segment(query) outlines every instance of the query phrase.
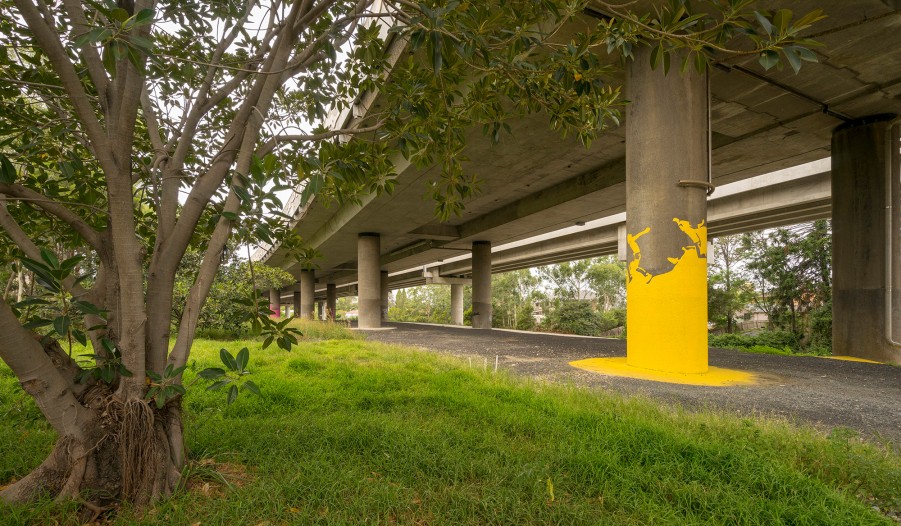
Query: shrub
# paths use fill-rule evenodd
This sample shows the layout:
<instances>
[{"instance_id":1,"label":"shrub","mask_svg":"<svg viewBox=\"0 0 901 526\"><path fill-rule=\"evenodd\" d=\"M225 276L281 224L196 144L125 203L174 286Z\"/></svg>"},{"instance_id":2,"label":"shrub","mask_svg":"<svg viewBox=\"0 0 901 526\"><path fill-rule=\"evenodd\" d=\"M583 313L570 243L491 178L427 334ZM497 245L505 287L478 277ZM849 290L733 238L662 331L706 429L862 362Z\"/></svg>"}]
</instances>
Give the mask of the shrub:
<instances>
[{"instance_id":1,"label":"shrub","mask_svg":"<svg viewBox=\"0 0 901 526\"><path fill-rule=\"evenodd\" d=\"M592 307L590 303L586 301L571 300L560 302L547 318L546 323L551 330L558 332L580 335L596 336L605 331L604 323L601 317Z\"/></svg>"}]
</instances>

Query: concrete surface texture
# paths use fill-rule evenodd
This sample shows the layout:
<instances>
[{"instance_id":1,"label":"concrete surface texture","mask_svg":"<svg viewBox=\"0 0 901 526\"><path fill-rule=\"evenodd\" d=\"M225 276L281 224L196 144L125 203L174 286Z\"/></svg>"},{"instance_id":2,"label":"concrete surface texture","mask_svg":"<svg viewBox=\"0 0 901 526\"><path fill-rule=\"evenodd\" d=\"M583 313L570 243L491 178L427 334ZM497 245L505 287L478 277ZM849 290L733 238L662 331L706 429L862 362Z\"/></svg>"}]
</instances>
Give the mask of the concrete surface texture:
<instances>
[{"instance_id":1,"label":"concrete surface texture","mask_svg":"<svg viewBox=\"0 0 901 526\"><path fill-rule=\"evenodd\" d=\"M710 366L753 372L758 378L757 385L717 387L673 384L598 374L573 367L568 362L590 358L625 356L625 342L617 339L592 338L501 330L479 331L463 328L420 324L392 323L393 331L366 332L368 340L417 346L427 350L460 357L474 367L494 367L496 356L500 367L516 374L543 380L574 384L588 388L615 391L631 396L645 396L654 400L682 405L689 408L709 408L741 415L761 415L814 425L826 432L841 427L852 429L871 439L889 441L901 446L901 367L888 365L810 357L755 354L730 350L710 349Z\"/></svg>"}]
</instances>

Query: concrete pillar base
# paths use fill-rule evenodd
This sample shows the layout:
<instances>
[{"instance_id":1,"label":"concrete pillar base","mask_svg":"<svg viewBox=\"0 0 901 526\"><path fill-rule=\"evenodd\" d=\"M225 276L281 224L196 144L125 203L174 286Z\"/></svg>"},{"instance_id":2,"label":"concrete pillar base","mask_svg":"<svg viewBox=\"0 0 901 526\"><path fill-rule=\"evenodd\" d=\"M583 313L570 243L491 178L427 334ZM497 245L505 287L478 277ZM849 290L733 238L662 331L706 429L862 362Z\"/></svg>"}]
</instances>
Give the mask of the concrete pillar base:
<instances>
[{"instance_id":1,"label":"concrete pillar base","mask_svg":"<svg viewBox=\"0 0 901 526\"><path fill-rule=\"evenodd\" d=\"M271 288L269 292L269 309L271 313L270 317L275 319L280 318L281 314L281 304L280 293L279 289Z\"/></svg>"},{"instance_id":2,"label":"concrete pillar base","mask_svg":"<svg viewBox=\"0 0 901 526\"><path fill-rule=\"evenodd\" d=\"M897 126L890 127L895 115L877 115L841 125L834 130L832 140L833 253L833 354L901 365L901 347L891 341L901 339L901 234L899 196L901 192L899 150L901 140Z\"/></svg>"},{"instance_id":3,"label":"concrete pillar base","mask_svg":"<svg viewBox=\"0 0 901 526\"><path fill-rule=\"evenodd\" d=\"M464 285L460 284L451 284L451 303L450 307L451 321L452 325L462 326L464 323Z\"/></svg>"},{"instance_id":4,"label":"concrete pillar base","mask_svg":"<svg viewBox=\"0 0 901 526\"><path fill-rule=\"evenodd\" d=\"M472 247L472 291L473 295L472 304L472 328L477 329L492 329L492 303L491 280L491 243L487 241L474 241Z\"/></svg>"},{"instance_id":5,"label":"concrete pillar base","mask_svg":"<svg viewBox=\"0 0 901 526\"><path fill-rule=\"evenodd\" d=\"M375 233L360 233L358 240L358 308L359 312L358 327L362 329L377 328L381 327L381 286L380 263L380 236Z\"/></svg>"},{"instance_id":6,"label":"concrete pillar base","mask_svg":"<svg viewBox=\"0 0 901 526\"><path fill-rule=\"evenodd\" d=\"M336 285L332 283L328 283L326 286L326 319L331 322L335 322L337 296Z\"/></svg>"},{"instance_id":7,"label":"concrete pillar base","mask_svg":"<svg viewBox=\"0 0 901 526\"><path fill-rule=\"evenodd\" d=\"M310 320L314 318L315 292L314 288L315 282L315 276L313 270L302 270L300 274L300 311L299 318Z\"/></svg>"}]
</instances>

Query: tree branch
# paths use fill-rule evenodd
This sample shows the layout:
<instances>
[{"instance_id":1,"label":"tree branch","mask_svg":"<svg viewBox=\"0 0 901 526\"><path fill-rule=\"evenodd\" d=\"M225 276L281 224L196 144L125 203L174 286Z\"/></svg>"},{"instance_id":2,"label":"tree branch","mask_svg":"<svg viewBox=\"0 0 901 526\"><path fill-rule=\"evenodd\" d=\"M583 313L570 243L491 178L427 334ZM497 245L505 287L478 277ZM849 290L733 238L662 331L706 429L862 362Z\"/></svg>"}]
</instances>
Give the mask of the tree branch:
<instances>
[{"instance_id":1,"label":"tree branch","mask_svg":"<svg viewBox=\"0 0 901 526\"><path fill-rule=\"evenodd\" d=\"M85 44L81 49L88 71L99 97L100 103L104 110L108 112L108 96L109 80L101 59L95 47L89 44ZM78 0L63 0L64 6L73 24L73 35L90 32L91 27L86 18L83 10Z\"/></svg>"},{"instance_id":2,"label":"tree branch","mask_svg":"<svg viewBox=\"0 0 901 526\"><path fill-rule=\"evenodd\" d=\"M323 140L343 135L356 135L368 133L376 131L383 127L384 122L379 122L376 124L368 127L352 129L346 129L332 130L316 134L294 134L273 136L268 140L256 151L256 157L261 158L273 150L281 143L292 142L315 141Z\"/></svg>"},{"instance_id":3,"label":"tree branch","mask_svg":"<svg viewBox=\"0 0 901 526\"><path fill-rule=\"evenodd\" d=\"M85 431L91 428L90 423L95 417L94 413L79 403L72 390L73 380L63 378L56 366L32 333L23 328L7 303L0 299L0 334L4 334L0 341L0 357L13 371L25 391L34 397L36 403L53 428L61 436L72 436L82 441L88 437Z\"/></svg>"},{"instance_id":4,"label":"tree branch","mask_svg":"<svg viewBox=\"0 0 901 526\"><path fill-rule=\"evenodd\" d=\"M85 222L82 218L61 204L31 189L18 184L0 184L0 193L15 198L19 198L32 202L37 206L66 223L76 232L93 248L98 252L102 251L104 241L102 235Z\"/></svg>"},{"instance_id":5,"label":"tree branch","mask_svg":"<svg viewBox=\"0 0 901 526\"><path fill-rule=\"evenodd\" d=\"M47 24L36 6L25 0L15 0L15 3L31 31L38 45L46 54L59 78L70 99L78 118L84 126L99 161L105 172L110 173L115 173L115 164L112 158L106 135L94 111L89 98L67 53L60 40L59 36L51 26Z\"/></svg>"}]
</instances>

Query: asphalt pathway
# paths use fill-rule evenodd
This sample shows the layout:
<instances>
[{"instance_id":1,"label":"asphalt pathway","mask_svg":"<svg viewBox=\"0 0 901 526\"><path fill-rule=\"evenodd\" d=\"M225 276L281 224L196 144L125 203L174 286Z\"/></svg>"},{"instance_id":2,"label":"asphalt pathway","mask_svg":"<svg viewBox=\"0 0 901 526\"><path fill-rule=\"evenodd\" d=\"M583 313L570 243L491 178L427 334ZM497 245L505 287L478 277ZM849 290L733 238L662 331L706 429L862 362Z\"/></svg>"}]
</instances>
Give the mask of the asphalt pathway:
<instances>
[{"instance_id":1,"label":"asphalt pathway","mask_svg":"<svg viewBox=\"0 0 901 526\"><path fill-rule=\"evenodd\" d=\"M716 387L681 385L603 375L572 367L568 362L588 358L625 356L625 341L620 340L500 330L483 331L462 327L404 323L388 323L388 330L365 331L369 340L409 345L471 360L474 365L493 368L496 357L500 367L524 376L641 396L690 408L710 408L746 415L776 416L795 422L810 423L828 432L837 427L850 428L869 438L901 445L901 367L814 357L754 354L731 350L710 349L710 366L742 370L757 374L763 381L753 386Z\"/></svg>"}]
</instances>

